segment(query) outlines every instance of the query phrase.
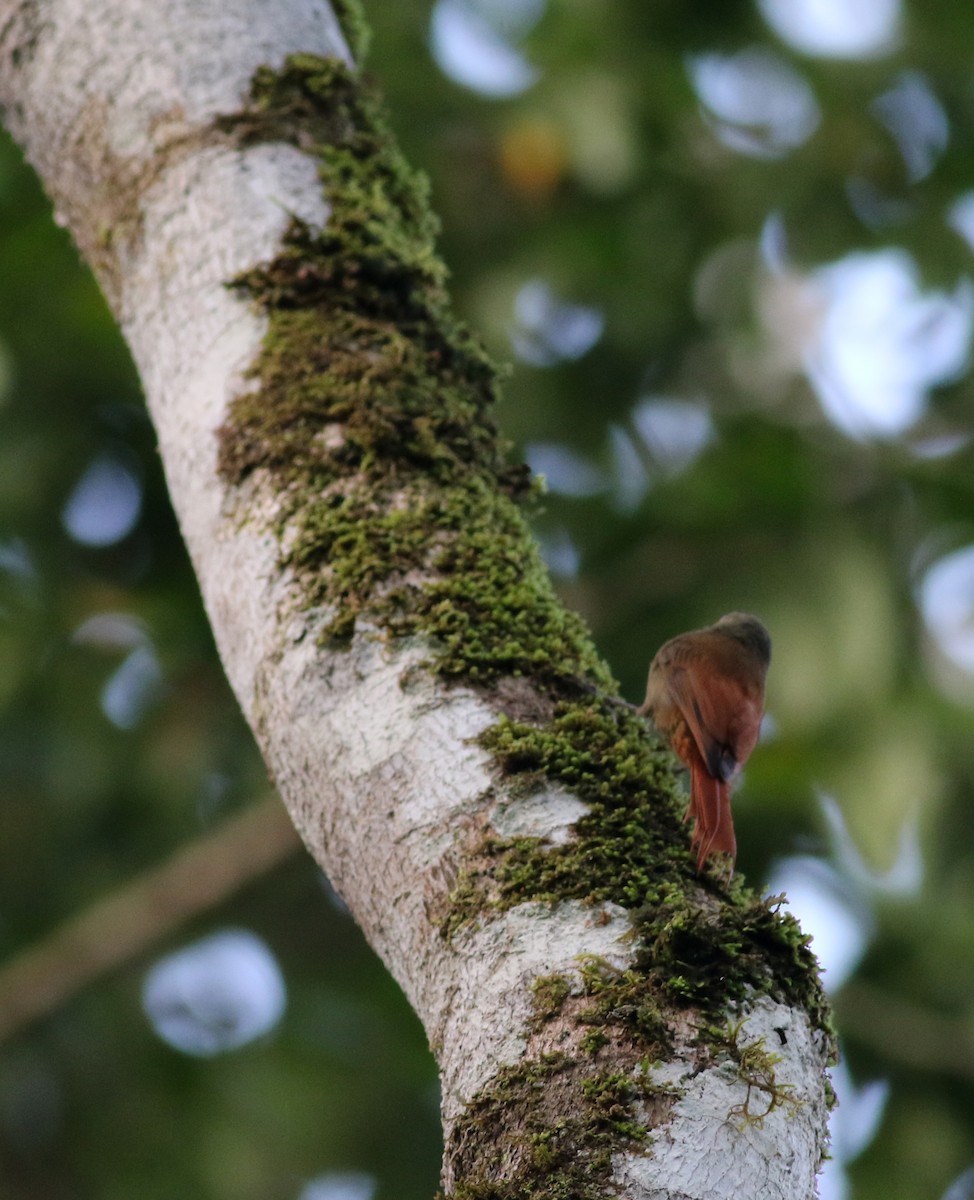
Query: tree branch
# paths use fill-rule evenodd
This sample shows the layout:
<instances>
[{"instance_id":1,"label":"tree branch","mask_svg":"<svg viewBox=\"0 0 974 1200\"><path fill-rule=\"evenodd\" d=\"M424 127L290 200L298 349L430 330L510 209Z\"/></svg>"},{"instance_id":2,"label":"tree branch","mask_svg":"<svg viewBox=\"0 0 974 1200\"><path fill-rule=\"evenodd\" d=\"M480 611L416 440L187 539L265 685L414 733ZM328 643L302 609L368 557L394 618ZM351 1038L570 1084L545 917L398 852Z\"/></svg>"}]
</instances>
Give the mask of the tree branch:
<instances>
[{"instance_id":1,"label":"tree branch","mask_svg":"<svg viewBox=\"0 0 974 1200\"><path fill-rule=\"evenodd\" d=\"M171 858L76 915L0 969L0 1041L5 1040L34 1021L57 1010L86 985L146 951L193 918L214 907L297 851L301 843L287 814L277 797L271 797L226 820L217 830L178 850Z\"/></svg>"},{"instance_id":2,"label":"tree branch","mask_svg":"<svg viewBox=\"0 0 974 1200\"><path fill-rule=\"evenodd\" d=\"M480 345L451 313L424 184L400 157L375 95L355 72L331 12L323 2L69 0L21 1L0 31L0 101L110 299L140 369L171 492L228 675L295 824L421 1017L440 1063L445 1141L444 1184L456 1200L566 1194L807 1200L827 1141L824 1067L832 1047L814 961L795 923L749 891L695 874L668 765L637 717L594 699L614 686L578 618L559 605L517 502L530 494L524 472L509 466L491 419L498 378Z\"/></svg>"}]
</instances>

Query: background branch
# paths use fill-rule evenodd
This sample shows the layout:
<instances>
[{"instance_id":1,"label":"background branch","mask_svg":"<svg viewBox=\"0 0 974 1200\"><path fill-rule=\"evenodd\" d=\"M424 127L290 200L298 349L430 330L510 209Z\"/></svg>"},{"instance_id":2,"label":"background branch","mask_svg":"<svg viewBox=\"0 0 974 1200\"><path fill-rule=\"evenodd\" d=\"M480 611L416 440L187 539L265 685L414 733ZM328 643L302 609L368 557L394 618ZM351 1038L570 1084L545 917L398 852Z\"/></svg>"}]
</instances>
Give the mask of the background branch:
<instances>
[{"instance_id":1,"label":"background branch","mask_svg":"<svg viewBox=\"0 0 974 1200\"><path fill-rule=\"evenodd\" d=\"M123 886L64 923L41 942L27 949L0 970L0 1040L6 1039L34 1021L58 1009L80 989L146 951L193 918L214 907L295 853L302 844L282 804L275 795L226 820L217 830L181 848L165 862Z\"/></svg>"}]
</instances>

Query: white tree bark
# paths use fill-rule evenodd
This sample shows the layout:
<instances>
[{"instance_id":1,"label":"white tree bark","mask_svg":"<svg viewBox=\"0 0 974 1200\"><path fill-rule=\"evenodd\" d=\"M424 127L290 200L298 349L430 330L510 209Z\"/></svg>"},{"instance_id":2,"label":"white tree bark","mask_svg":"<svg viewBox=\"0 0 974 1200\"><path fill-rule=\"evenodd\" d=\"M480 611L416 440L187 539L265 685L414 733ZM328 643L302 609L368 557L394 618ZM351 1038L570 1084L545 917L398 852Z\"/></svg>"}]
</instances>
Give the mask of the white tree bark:
<instances>
[{"instance_id":1,"label":"white tree bark","mask_svg":"<svg viewBox=\"0 0 974 1200\"><path fill-rule=\"evenodd\" d=\"M218 474L216 433L260 348L266 324L226 282L274 254L292 214L317 228L329 220L314 158L287 144L260 144L243 150L214 135L215 118L239 110L258 65L277 67L294 51L349 58L338 24L324 0L0 0L0 95L6 125L25 148L80 248L96 270L135 357L158 436L169 487L229 678L295 823L420 1015L441 1064L446 1141L474 1095L540 1040L530 1029L532 981L557 972L578 983L580 955L597 956L622 970L633 961L629 916L615 905L523 903L445 940L438 921L472 828L490 826L500 833L569 839L583 805L559 787L525 801L505 794L490 756L474 739L498 718L474 690L444 687L423 666L426 651L357 633L349 650L330 652L317 643L323 614L306 610L294 581L280 566L276 522L280 500L265 483L232 486ZM650 1080L676 1097L647 1147L618 1152L605 1193L641 1200L738 1198L809 1200L824 1142L823 1045L804 1012L758 997L747 1015L740 1039L776 1052L775 1086L798 1102L778 1104L762 1121L738 1121L732 1114L749 1090L736 1059L717 1055L703 1063L688 1030L670 1062L653 1066ZM445 1188L458 1183L447 1160Z\"/></svg>"}]
</instances>

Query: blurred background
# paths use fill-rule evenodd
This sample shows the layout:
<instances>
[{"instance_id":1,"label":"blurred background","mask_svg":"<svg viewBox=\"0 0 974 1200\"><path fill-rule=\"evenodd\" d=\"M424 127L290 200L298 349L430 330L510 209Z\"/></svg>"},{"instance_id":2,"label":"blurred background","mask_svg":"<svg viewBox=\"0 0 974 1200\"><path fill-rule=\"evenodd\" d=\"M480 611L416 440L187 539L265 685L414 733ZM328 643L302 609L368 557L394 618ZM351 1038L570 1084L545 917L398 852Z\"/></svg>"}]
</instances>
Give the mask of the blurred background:
<instances>
[{"instance_id":1,"label":"blurred background","mask_svg":"<svg viewBox=\"0 0 974 1200\"><path fill-rule=\"evenodd\" d=\"M549 488L535 528L564 600L584 614L629 698L641 699L648 659L663 639L740 607L760 613L776 639L765 734L735 802L741 870L757 889L787 893L825 967L843 1048L825 1200L972 1200L974 1188L974 396L969 370L974 308L974 19L963 4L869 0L400 0L366 5L374 35L369 58L409 158L429 173L459 308L511 370L499 422ZM284 836L257 864L225 830L269 793L264 771L223 678L168 502L136 375L99 295L15 148L0 146L0 1192L4 1199L431 1200L439 1164L436 1077L421 1028L311 861ZM55 983L114 953L118 965L32 1022L17 1015L15 984L40 963ZM235 882L195 899L172 873L194 848L209 871L239 855Z\"/></svg>"}]
</instances>

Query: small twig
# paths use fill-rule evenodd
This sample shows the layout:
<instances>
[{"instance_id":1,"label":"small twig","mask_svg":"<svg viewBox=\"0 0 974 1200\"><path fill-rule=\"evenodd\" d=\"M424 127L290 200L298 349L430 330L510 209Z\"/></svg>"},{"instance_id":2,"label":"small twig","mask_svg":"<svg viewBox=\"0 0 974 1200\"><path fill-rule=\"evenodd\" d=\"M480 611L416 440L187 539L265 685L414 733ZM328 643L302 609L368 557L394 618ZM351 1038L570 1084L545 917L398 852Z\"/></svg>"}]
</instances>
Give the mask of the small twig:
<instances>
[{"instance_id":1,"label":"small twig","mask_svg":"<svg viewBox=\"0 0 974 1200\"><path fill-rule=\"evenodd\" d=\"M216 830L179 849L171 858L83 910L0 969L0 1042L37 1019L58 1009L84 986L140 954L192 918L217 905L259 875L265 873L297 851L302 844L281 802L273 796L228 819Z\"/></svg>"}]
</instances>

